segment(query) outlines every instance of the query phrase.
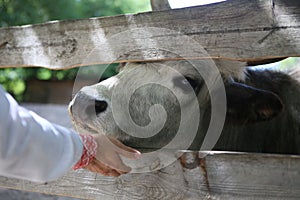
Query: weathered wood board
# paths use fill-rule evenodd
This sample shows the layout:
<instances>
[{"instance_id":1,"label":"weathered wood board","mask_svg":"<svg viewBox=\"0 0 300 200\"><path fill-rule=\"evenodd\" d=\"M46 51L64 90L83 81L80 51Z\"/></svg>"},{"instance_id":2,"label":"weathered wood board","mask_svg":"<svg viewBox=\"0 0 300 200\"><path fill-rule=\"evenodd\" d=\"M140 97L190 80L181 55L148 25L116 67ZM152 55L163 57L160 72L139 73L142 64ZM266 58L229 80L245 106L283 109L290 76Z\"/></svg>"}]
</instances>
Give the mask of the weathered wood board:
<instances>
[{"instance_id":1,"label":"weathered wood board","mask_svg":"<svg viewBox=\"0 0 300 200\"><path fill-rule=\"evenodd\" d=\"M117 62L180 59L201 59L209 57L247 61L253 61L293 56L300 56L300 2L296 0L285 1L281 0L231 0L218 4L189 8L111 17L70 21L52 22L38 25L4 28L0 29L0 67L39 66L60 69L84 65ZM300 156L232 153L224 152L211 152L204 158L205 152L185 152L182 157L170 165L161 169L145 173L133 173L116 178L105 177L82 170L71 172L57 181L46 184L40 184L19 180L0 177L0 187L77 197L85 199L259 199L300 199Z\"/></svg>"},{"instance_id":2,"label":"weathered wood board","mask_svg":"<svg viewBox=\"0 0 300 200\"><path fill-rule=\"evenodd\" d=\"M185 152L181 158L160 170L154 170L162 165L158 162L154 165L152 172L140 173L136 172L148 171L147 167L143 169L134 169L135 173L133 173L117 178L104 177L84 170L73 171L59 180L48 184L40 184L19 180L0 177L0 188L8 188L29 191L88 199L223 199L300 199L300 156L274 155L245 153L213 152ZM27 108L31 109L52 122L68 127L72 127L67 111L67 105L22 104Z\"/></svg>"},{"instance_id":3,"label":"weathered wood board","mask_svg":"<svg viewBox=\"0 0 300 200\"><path fill-rule=\"evenodd\" d=\"M176 59L186 58L191 59L199 59L208 57L248 61L295 56L300 56L300 2L296 0L285 1L281 0L229 0L225 2L203 6L180 9L161 11L111 17L97 18L69 21L55 21L43 24L5 28L0 29L0 67L35 66L49 67L53 69L66 68L85 65L118 62Z\"/></svg>"},{"instance_id":4,"label":"weathered wood board","mask_svg":"<svg viewBox=\"0 0 300 200\"><path fill-rule=\"evenodd\" d=\"M146 173L133 173L122 176L118 178L105 177L82 170L72 172L55 182L44 184L31 183L26 181L11 179L0 177L0 187L17 189L66 196L88 199L164 199L220 199L224 200L245 199L300 199L300 156L290 156L259 154L252 154L217 152L185 152L180 159L168 166L160 170Z\"/></svg>"}]
</instances>

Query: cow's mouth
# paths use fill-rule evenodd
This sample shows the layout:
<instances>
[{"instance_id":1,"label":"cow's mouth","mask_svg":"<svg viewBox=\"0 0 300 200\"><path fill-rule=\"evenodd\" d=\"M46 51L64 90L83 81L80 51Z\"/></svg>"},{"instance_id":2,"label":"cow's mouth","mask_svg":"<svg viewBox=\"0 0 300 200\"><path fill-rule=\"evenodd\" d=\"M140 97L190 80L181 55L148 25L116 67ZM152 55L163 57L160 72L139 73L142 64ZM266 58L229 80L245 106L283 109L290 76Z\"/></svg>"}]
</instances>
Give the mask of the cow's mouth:
<instances>
[{"instance_id":1,"label":"cow's mouth","mask_svg":"<svg viewBox=\"0 0 300 200\"><path fill-rule=\"evenodd\" d=\"M91 126L88 124L76 121L73 121L73 125L76 131L80 134L98 134L101 132L98 130L94 128L96 127Z\"/></svg>"}]
</instances>

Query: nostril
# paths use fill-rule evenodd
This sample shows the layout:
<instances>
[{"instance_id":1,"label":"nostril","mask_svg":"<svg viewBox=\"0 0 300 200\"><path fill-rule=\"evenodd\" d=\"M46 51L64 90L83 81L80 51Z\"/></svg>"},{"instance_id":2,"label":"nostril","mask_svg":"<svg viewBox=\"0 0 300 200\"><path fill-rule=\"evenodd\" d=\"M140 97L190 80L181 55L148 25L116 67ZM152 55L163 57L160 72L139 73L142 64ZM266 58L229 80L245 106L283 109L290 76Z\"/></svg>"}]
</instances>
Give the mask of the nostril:
<instances>
[{"instance_id":1,"label":"nostril","mask_svg":"<svg viewBox=\"0 0 300 200\"><path fill-rule=\"evenodd\" d=\"M107 109L108 105L106 101L95 100L95 109L96 115L100 114L100 113L105 111Z\"/></svg>"},{"instance_id":2,"label":"nostril","mask_svg":"<svg viewBox=\"0 0 300 200\"><path fill-rule=\"evenodd\" d=\"M107 109L108 105L106 101L96 100L92 101L95 103L90 102L88 106L86 107L85 112L86 115L91 117L92 116L97 115L103 112Z\"/></svg>"}]
</instances>

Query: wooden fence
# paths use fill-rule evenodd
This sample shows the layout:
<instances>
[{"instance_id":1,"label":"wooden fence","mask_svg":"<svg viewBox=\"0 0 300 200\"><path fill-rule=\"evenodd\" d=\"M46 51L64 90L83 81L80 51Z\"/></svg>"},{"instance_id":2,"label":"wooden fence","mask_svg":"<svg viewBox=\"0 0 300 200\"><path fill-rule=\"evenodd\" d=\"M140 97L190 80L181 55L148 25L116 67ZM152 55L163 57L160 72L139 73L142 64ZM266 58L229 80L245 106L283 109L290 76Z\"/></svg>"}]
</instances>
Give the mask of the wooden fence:
<instances>
[{"instance_id":1,"label":"wooden fence","mask_svg":"<svg viewBox=\"0 0 300 200\"><path fill-rule=\"evenodd\" d=\"M198 59L213 58L246 61L250 64L267 63L282 58L295 56L300 57L300 0L230 0L225 2L211 5L180 9L157 11L128 15L67 21L56 21L43 24L4 28L0 29L0 67L37 66L46 67L52 69L62 69L93 64L157 60ZM0 187L77 197L85 199L260 199L300 199L300 156L275 155L223 152L183 152L182 156L171 164L159 170L152 168L152 172L142 173L133 173L116 178L106 177L82 170L71 172L57 181L45 184L38 184L25 181L0 177ZM161 161L157 158L157 168Z\"/></svg>"},{"instance_id":2,"label":"wooden fence","mask_svg":"<svg viewBox=\"0 0 300 200\"><path fill-rule=\"evenodd\" d=\"M284 1L276 0L272 1L258 0L231 0L227 2L204 6L179 9L100 18L65 21L55 21L43 24L4 28L0 29L0 66L5 67L32 66L40 66L55 69L64 69L84 65L118 62L180 59L184 58L197 59L208 57L248 61L253 61L296 56L300 56L300 36L299 32L300 26L299 1L295 0ZM201 46L208 54L202 52L194 51L196 47L185 43L187 36L197 42L197 46ZM96 48L101 48L94 57L90 55ZM181 56L164 51L164 49L174 52L181 52Z\"/></svg>"}]
</instances>

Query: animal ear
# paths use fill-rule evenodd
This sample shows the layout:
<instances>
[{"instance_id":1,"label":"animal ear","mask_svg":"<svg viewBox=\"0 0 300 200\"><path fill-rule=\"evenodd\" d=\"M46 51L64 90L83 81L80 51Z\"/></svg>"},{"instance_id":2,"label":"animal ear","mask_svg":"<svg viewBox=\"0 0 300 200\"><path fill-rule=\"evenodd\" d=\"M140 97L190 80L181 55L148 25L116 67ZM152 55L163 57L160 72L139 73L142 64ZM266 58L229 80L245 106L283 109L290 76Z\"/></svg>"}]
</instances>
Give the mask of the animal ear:
<instances>
[{"instance_id":1,"label":"animal ear","mask_svg":"<svg viewBox=\"0 0 300 200\"><path fill-rule=\"evenodd\" d=\"M279 114L283 109L283 105L281 100L275 93L268 91L259 89L243 84L234 82L226 86L227 106L227 121L235 123L252 123L269 120L273 118Z\"/></svg>"}]
</instances>

